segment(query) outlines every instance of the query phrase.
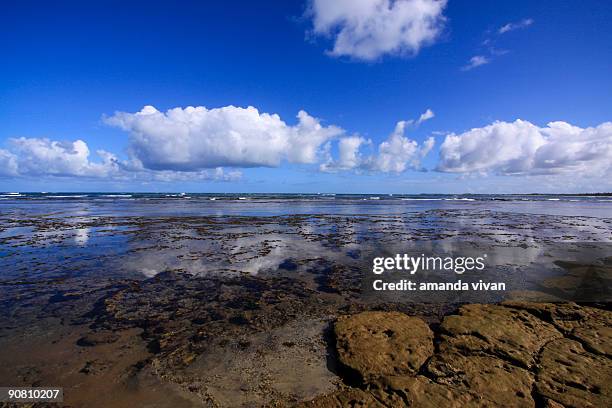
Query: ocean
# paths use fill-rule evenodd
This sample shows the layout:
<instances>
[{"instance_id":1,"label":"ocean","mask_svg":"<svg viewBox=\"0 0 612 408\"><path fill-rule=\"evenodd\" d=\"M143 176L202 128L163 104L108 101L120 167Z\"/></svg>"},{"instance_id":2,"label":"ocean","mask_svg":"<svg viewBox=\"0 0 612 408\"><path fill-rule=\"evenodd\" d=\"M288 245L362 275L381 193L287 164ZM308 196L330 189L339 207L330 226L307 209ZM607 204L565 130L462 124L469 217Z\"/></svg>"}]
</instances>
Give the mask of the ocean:
<instances>
[{"instance_id":1,"label":"ocean","mask_svg":"<svg viewBox=\"0 0 612 408\"><path fill-rule=\"evenodd\" d=\"M7 213L18 211L28 214L50 213L71 216L71 212L86 212L90 215L110 216L166 215L178 216L183 215L226 215L269 216L295 214L397 214L434 209L466 209L539 214L600 217L605 218L612 217L612 195L521 195L467 194L459 195L421 194L417 195L397 194L268 194L166 193L29 193L6 192L0 194L0 212Z\"/></svg>"}]
</instances>

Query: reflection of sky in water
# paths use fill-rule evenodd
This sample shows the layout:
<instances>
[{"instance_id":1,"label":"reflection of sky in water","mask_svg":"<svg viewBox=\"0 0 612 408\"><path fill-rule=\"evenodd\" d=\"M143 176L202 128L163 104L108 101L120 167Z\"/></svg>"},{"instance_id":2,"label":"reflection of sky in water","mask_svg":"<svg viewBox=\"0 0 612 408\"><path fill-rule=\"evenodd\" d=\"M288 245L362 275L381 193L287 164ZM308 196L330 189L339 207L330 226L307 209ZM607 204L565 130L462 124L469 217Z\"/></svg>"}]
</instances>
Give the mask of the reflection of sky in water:
<instances>
[{"instance_id":1,"label":"reflection of sky in water","mask_svg":"<svg viewBox=\"0 0 612 408\"><path fill-rule=\"evenodd\" d=\"M302 272L318 260L362 267L369 253L420 253L465 251L472 244L474 252L488 251L490 265L504 265L518 268L567 255L549 248L553 244L568 241L612 242L610 219L594 218L583 216L552 216L488 211L482 203L436 204L436 209L427 206L427 211L386 214L415 208L395 203L391 205L362 205L355 203L336 205L328 203L287 204L290 210L308 211L313 215L274 217L205 217L206 213L225 213L237 211L236 206L240 209L259 207L259 212L278 212L278 204L251 203L246 207L236 203L218 203L214 207L200 208L201 215L192 216L197 207L184 207L173 200L171 209L169 205L157 207L157 213L180 213L180 217L162 216L155 213L142 217L127 216L122 212L142 214L146 206L135 203L68 203L63 206L34 204L12 207L0 214L0 268L3 272L1 279L32 278L81 274L131 276L153 276L164 271L178 271L197 275L275 272L288 258L296 263L295 273ZM321 215L325 211L333 211L338 215ZM354 215L341 215L344 210Z\"/></svg>"}]
</instances>

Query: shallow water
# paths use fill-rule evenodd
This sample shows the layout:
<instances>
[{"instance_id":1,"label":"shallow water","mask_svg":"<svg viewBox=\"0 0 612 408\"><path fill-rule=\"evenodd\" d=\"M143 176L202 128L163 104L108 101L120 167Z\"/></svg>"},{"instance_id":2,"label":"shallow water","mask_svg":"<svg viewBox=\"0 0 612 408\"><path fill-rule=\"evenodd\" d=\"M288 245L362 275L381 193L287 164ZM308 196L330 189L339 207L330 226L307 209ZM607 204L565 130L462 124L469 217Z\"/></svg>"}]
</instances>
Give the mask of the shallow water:
<instances>
[{"instance_id":1,"label":"shallow water","mask_svg":"<svg viewBox=\"0 0 612 408\"><path fill-rule=\"evenodd\" d=\"M298 274L310 269L313 258L367 272L372 257L385 253L443 253L456 255L465 251L467 242L479 252L489 254L488 279L498 275L511 284L510 290L536 289L538 280L560 269L554 261L584 261L594 253L585 254L583 249L568 249L568 243L596 243L600 246L596 256L605 260L612 237L612 202L592 197L565 197L493 196L334 196L241 196L227 195L211 201L212 195L191 196L74 194L48 196L34 195L12 196L0 203L0 282L30 282L83 277L88 279L113 278L147 279L163 272L177 272L196 276L250 274ZM282 265L297 265L293 270Z\"/></svg>"}]
</instances>

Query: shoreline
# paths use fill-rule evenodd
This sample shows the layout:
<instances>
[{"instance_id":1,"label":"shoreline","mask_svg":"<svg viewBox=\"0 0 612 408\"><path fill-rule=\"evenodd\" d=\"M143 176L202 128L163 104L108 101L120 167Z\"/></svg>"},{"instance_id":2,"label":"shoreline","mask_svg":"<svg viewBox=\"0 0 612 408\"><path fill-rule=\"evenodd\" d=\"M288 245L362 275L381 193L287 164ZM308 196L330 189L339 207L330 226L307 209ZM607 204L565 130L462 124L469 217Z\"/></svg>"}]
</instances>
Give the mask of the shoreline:
<instances>
[{"instance_id":1,"label":"shoreline","mask_svg":"<svg viewBox=\"0 0 612 408\"><path fill-rule=\"evenodd\" d=\"M438 299L424 292L425 299L396 298L363 293L364 276L371 275L370 253L429 253L435 249L465 251L460 242L468 240L476 254L488 253L491 267L482 272L493 282L498 274L508 284L507 297L545 302L567 299L600 299L596 309L568 304L520 313L530 324L539 325L544 315L558 312L569 318L587 313L591 320L580 320L576 330L585 330L610 314L609 287L612 266L606 262L593 263L603 252L584 249L609 237L609 221L597 218L432 209L414 214L388 215L182 216L105 216L54 214L1 217L4 274L0 284L2 316L0 320L0 381L25 386L64 386L65 403L74 406L126 406L153 403L157 406L295 406L304 402L316 407L346 399L393 401L395 393L422 391L431 397L457 392L471 399L476 391L443 383L443 375L418 376L430 363L420 365L415 376L407 372L357 379L342 368L346 361L339 357L336 323L367 312L400 313L423 322L433 335L434 352L426 359L443 358L439 348L448 332L445 321L461 317L466 299L455 293ZM469 303L477 302L482 310L505 311L494 292L486 292ZM522 320L491 320L492 330L501 330L510 323L521 330ZM599 337L588 337L590 342L608 341L608 333L595 327ZM466 369L476 364L469 353L462 357ZM532 374L508 366L528 379ZM490 379L509 378L497 371ZM561 246L560 237L573 238ZM494 360L505 356L492 351ZM591 359L592 349L581 353Z\"/></svg>"}]
</instances>

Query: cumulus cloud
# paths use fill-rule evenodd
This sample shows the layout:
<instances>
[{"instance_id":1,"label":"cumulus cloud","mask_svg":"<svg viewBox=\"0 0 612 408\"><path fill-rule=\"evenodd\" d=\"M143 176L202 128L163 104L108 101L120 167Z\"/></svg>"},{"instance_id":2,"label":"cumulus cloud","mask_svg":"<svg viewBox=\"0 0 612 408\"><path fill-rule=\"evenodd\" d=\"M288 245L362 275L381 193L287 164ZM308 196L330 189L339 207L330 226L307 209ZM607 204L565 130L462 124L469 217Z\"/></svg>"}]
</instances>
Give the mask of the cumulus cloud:
<instances>
[{"instance_id":1,"label":"cumulus cloud","mask_svg":"<svg viewBox=\"0 0 612 408\"><path fill-rule=\"evenodd\" d=\"M278 115L260 112L254 107L243 108L232 106L210 109L203 107L174 108L162 113L152 106L146 106L136 113L120 112L103 118L107 124L121 128L128 133L127 159L119 159L115 154L100 150L93 156L84 140L61 142L38 138L11 139L7 150L0 149L0 176L43 176L105 178L111 180L163 181L216 180L238 180L242 174L236 169L254 167L277 167L283 163L306 164L317 164L322 171L350 170L399 173L411 168L419 168L421 158L433 147L433 138L421 145L403 135L407 127L415 126L434 117L433 111L429 108L415 120L398 122L394 132L375 148L375 153L365 155L360 151L364 145L372 146L372 142L358 135L348 136L339 126L323 126L319 120L302 111L297 114L297 123L289 126ZM331 154L331 143L337 141L338 157L334 159Z\"/></svg>"},{"instance_id":2,"label":"cumulus cloud","mask_svg":"<svg viewBox=\"0 0 612 408\"><path fill-rule=\"evenodd\" d=\"M485 127L472 129L462 134L451 134L447 136L440 148L440 161L437 169L444 172L465 173L489 173L511 175L567 174L580 176L585 175L604 175L610 173L612 162L612 122L606 122L595 127L581 128L562 121L552 122L545 127L539 127L527 121L517 120L513 122L496 122Z\"/></svg>"},{"instance_id":3,"label":"cumulus cloud","mask_svg":"<svg viewBox=\"0 0 612 408\"><path fill-rule=\"evenodd\" d=\"M415 120L399 121L392 135L364 155L361 150L366 145L372 147L372 142L358 135L348 136L342 128L332 125L326 126L303 110L298 113L296 124L286 124L278 115L261 112L252 106L245 108L230 106L211 109L200 107L173 108L163 113L150 105L136 112L117 112L111 116L102 117L105 123L128 132L127 158L121 160L115 154L102 150L91 153L87 143L82 140L63 142L40 138L11 138L6 149L0 149L0 177L24 176L81 177L129 181L237 180L243 175L236 169L254 167L278 167L284 163L301 164L313 164L323 171L348 170L399 173L411 168L420 168L420 160L433 146L433 139L428 139L422 146L404 135L406 128L418 126L436 115L429 108ZM337 158L333 158L331 152L332 142L337 143Z\"/></svg>"},{"instance_id":4,"label":"cumulus cloud","mask_svg":"<svg viewBox=\"0 0 612 408\"><path fill-rule=\"evenodd\" d=\"M379 145L378 155L371 159L371 168L378 171L399 173L404 171L408 168L419 168L421 159L430 151L434 143L434 138L428 138L421 148L417 142L404 136L404 132L406 123L402 121L397 123L395 130L387 140Z\"/></svg>"},{"instance_id":5,"label":"cumulus cloud","mask_svg":"<svg viewBox=\"0 0 612 408\"><path fill-rule=\"evenodd\" d=\"M361 162L361 158L359 152L360 147L364 144L370 142L359 136L352 136L340 139L338 145L338 162L337 164L339 169L352 169L359 166Z\"/></svg>"},{"instance_id":6,"label":"cumulus cloud","mask_svg":"<svg viewBox=\"0 0 612 408\"><path fill-rule=\"evenodd\" d=\"M18 170L17 157L13 154L7 150L0 149L0 176L14 176L18 175Z\"/></svg>"},{"instance_id":7,"label":"cumulus cloud","mask_svg":"<svg viewBox=\"0 0 612 408\"><path fill-rule=\"evenodd\" d=\"M529 18L516 22L511 22L506 24L499 28L498 32L499 34L503 34L514 30L525 28L533 24L534 20L530 18Z\"/></svg>"},{"instance_id":8,"label":"cumulus cloud","mask_svg":"<svg viewBox=\"0 0 612 408\"><path fill-rule=\"evenodd\" d=\"M464 71L468 71L480 66L487 64L491 62L490 58L487 57L482 55L477 55L472 57L466 65L462 67L463 72Z\"/></svg>"},{"instance_id":9,"label":"cumulus cloud","mask_svg":"<svg viewBox=\"0 0 612 408\"><path fill-rule=\"evenodd\" d=\"M96 152L96 161L91 160L91 154L86 142L79 140L67 142L54 141L44 138L28 138L22 137L9 139L8 149L0 149L0 176L5 177L74 177L129 181L160 181L164 182L179 181L213 180L222 181L231 181L241 178L241 172L234 170L227 172L221 168L191 172L183 172L168 170L157 171L145 169L128 161L121 161L112 153L102 150Z\"/></svg>"},{"instance_id":10,"label":"cumulus cloud","mask_svg":"<svg viewBox=\"0 0 612 408\"><path fill-rule=\"evenodd\" d=\"M335 126L324 126L315 118L302 111L297 114L298 123L292 126L287 124L276 114L261 113L255 108L250 106L246 108L231 106L209 109L203 106L171 109L166 112L161 112L151 106L147 106L137 113L116 112L113 116L105 118L105 122L130 132L129 151L132 161L150 170L194 171L225 166L230 167L276 167L283 161L294 163L316 163L322 145L331 139L343 134L343 130Z\"/></svg>"},{"instance_id":11,"label":"cumulus cloud","mask_svg":"<svg viewBox=\"0 0 612 408\"><path fill-rule=\"evenodd\" d=\"M96 177L106 177L117 172L119 167L116 157L111 153L101 150L97 151L97 155L100 160L96 162L90 161L90 151L86 143L81 140L70 142L53 141L43 138L28 138L23 137L9 139L9 150L0 150L0 161L5 172L9 170L8 175L47 176L73 176Z\"/></svg>"},{"instance_id":12,"label":"cumulus cloud","mask_svg":"<svg viewBox=\"0 0 612 408\"><path fill-rule=\"evenodd\" d=\"M435 140L431 137L420 143L406 136L407 131L434 117L434 112L429 108L415 120L399 121L390 135L378 144L357 134L349 135L338 126L323 126L320 121L303 111L298 112L296 124L288 125L276 114L261 113L253 107L243 108L231 106L214 109L199 107L177 108L162 112L149 106L136 113L119 112L104 119L108 123L128 131L127 159L120 159L114 154L100 149L93 154L84 140L62 142L41 138L12 138L0 152L0 177L79 177L131 181L186 181L209 180L230 181L242 178L239 169L258 166L273 167L286 163L310 164L326 172L351 171L357 173L372 172L401 173L410 169L420 170L422 159L434 148ZM439 151L438 171L473 175L482 174L542 176L548 175L609 177L612 169L612 122L606 122L594 127L581 128L562 121L552 122L542 128L524 119L511 122L497 122L458 134L447 133Z\"/></svg>"},{"instance_id":13,"label":"cumulus cloud","mask_svg":"<svg viewBox=\"0 0 612 408\"><path fill-rule=\"evenodd\" d=\"M413 121L401 121L396 124L395 129L387 139L378 145L376 152L370 155L361 155L360 150L361 146L372 143L371 141L358 136L342 137L338 143L338 160L330 159L319 167L322 171L331 172L342 170L349 170L391 173L400 173L410 169L420 169L420 163L433 147L435 142L431 136L421 146L415 141L408 138L404 135L406 127Z\"/></svg>"},{"instance_id":14,"label":"cumulus cloud","mask_svg":"<svg viewBox=\"0 0 612 408\"><path fill-rule=\"evenodd\" d=\"M364 60L374 60L385 54L398 55L416 55L423 46L431 44L438 38L444 27L445 19L443 13L447 0L312 0L310 7L314 33L333 38L334 44L329 54L335 56L346 56Z\"/></svg>"}]
</instances>

